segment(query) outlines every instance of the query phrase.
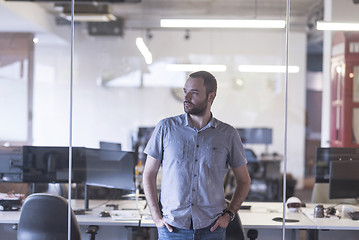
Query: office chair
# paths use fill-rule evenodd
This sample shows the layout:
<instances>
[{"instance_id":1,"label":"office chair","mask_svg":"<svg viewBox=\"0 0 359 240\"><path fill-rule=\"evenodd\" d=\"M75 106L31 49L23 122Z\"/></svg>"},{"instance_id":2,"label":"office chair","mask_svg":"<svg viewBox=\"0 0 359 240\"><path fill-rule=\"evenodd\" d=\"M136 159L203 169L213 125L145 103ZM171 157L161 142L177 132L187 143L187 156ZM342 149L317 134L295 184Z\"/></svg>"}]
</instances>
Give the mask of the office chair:
<instances>
[{"instance_id":1,"label":"office chair","mask_svg":"<svg viewBox=\"0 0 359 240\"><path fill-rule=\"evenodd\" d=\"M251 240L255 240L258 236L258 231L254 229L249 229L247 233L247 237Z\"/></svg>"},{"instance_id":2,"label":"office chair","mask_svg":"<svg viewBox=\"0 0 359 240\"><path fill-rule=\"evenodd\" d=\"M235 218L229 223L226 229L226 240L245 240L245 234L244 229L239 216L237 212L235 214ZM225 199L226 205L228 206L230 202L230 200L229 199Z\"/></svg>"},{"instance_id":3,"label":"office chair","mask_svg":"<svg viewBox=\"0 0 359 240\"><path fill-rule=\"evenodd\" d=\"M263 174L261 170L262 170L258 159L256 155L252 149L245 148L244 151L245 156L248 162L247 165L248 171L252 179L255 178L261 178L264 176L262 176Z\"/></svg>"},{"instance_id":4,"label":"office chair","mask_svg":"<svg viewBox=\"0 0 359 240\"><path fill-rule=\"evenodd\" d=\"M235 216L234 220L229 223L226 229L226 240L245 240L244 228L243 227L239 216L238 213L235 213Z\"/></svg>"},{"instance_id":5,"label":"office chair","mask_svg":"<svg viewBox=\"0 0 359 240\"><path fill-rule=\"evenodd\" d=\"M36 193L27 197L22 207L17 233L17 240L68 240L68 204L66 199L60 196L41 193ZM71 210L71 240L81 240L81 236L80 229L75 216ZM97 232L98 227L94 229L91 225L88 233L91 234L91 239L94 239L94 237Z\"/></svg>"},{"instance_id":6,"label":"office chair","mask_svg":"<svg viewBox=\"0 0 359 240\"><path fill-rule=\"evenodd\" d=\"M263 180L263 174L261 168L260 163L256 156L256 155L253 150L249 149L245 148L247 149L244 149L244 153L247 160L248 161L247 166L249 174L252 180L252 184L262 183L262 181L264 185L265 183ZM232 170L229 170L226 175L224 179L224 186L226 199L231 199L236 183L235 177ZM253 199L254 195L259 195L251 191L248 195L249 199ZM260 200L264 200L262 196L260 196Z\"/></svg>"}]
</instances>

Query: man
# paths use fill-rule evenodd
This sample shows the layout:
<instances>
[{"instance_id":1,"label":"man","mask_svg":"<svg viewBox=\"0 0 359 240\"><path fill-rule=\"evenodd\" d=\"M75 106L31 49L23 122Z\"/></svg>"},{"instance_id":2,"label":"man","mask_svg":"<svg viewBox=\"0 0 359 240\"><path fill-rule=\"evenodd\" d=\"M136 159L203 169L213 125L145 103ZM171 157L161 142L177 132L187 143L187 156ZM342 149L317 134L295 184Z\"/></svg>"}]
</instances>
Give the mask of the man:
<instances>
[{"instance_id":1,"label":"man","mask_svg":"<svg viewBox=\"0 0 359 240\"><path fill-rule=\"evenodd\" d=\"M148 155L143 174L143 183L145 194L152 217L157 227L160 240L171 239L213 239L217 240L225 239L225 229L236 213L247 196L251 182L246 165L247 161L245 157L242 143L237 130L213 117L211 111L211 106L216 96L217 84L215 77L207 71L199 71L189 75L184 87L184 114L164 119L157 125L144 151ZM230 203L226 208L223 185L224 177L228 170L228 165L233 169L237 185ZM162 176L160 200L161 209L158 202L156 179L161 162L162 164Z\"/></svg>"}]
</instances>

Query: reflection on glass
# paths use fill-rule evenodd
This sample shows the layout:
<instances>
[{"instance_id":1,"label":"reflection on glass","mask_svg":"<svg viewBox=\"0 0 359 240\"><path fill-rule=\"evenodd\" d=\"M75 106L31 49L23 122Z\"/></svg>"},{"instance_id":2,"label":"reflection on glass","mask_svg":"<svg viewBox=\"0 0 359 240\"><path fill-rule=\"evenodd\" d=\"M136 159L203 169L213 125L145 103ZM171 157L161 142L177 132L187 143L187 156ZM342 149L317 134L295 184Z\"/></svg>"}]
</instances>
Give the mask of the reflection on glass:
<instances>
[{"instance_id":1,"label":"reflection on glass","mask_svg":"<svg viewBox=\"0 0 359 240\"><path fill-rule=\"evenodd\" d=\"M359 102L359 66L354 66L353 68L353 72L354 72L352 77L353 81L353 102Z\"/></svg>"},{"instance_id":2,"label":"reflection on glass","mask_svg":"<svg viewBox=\"0 0 359 240\"><path fill-rule=\"evenodd\" d=\"M358 125L359 121L359 108L354 108L353 111L353 122L352 120L353 124L353 143L358 144L359 144L359 123Z\"/></svg>"},{"instance_id":3,"label":"reflection on glass","mask_svg":"<svg viewBox=\"0 0 359 240\"><path fill-rule=\"evenodd\" d=\"M139 13L133 15L134 5L129 12L127 6L114 3L113 12L127 11L127 17L140 16L140 19L128 19L121 35L108 33L105 27L95 34L86 22L76 24L75 29L73 140L73 146L98 148L100 141L120 142L125 150L143 149L141 139L131 138L143 127L151 128L163 117L179 114L183 112L182 95L182 86L189 72L166 72L166 64L172 63L187 64L225 64L228 70L223 73L215 73L219 84L217 97L213 106L214 116L239 128L273 128L273 142L268 145L247 143L245 147L253 149L259 158L264 153L271 157L283 156L285 90L284 75L275 73L242 73L238 71L238 65L283 65L285 49L284 30L267 31L259 30L206 30L194 31L154 29L147 36L148 27L130 27L131 23L140 22L146 24L147 14L141 6ZM61 43L45 40L39 36L35 49L36 53L34 72L34 97L33 120L34 138L33 145L48 146L67 146L69 141L70 40L70 27L67 21L66 24L54 26L54 30L67 39ZM305 98L305 72L301 70L290 76L288 111L289 132L288 137L288 155L290 159L287 171L297 179L303 179L304 166ZM19 76L19 62L13 62L11 73L17 76L6 76L6 80L0 82L0 101L8 103L22 103L23 107L4 108L5 112L1 116L9 116L9 120L1 119L0 134L13 130L6 127L11 119L12 126L17 126L16 139L26 139L26 134L27 118L26 93L26 83L13 81L12 78ZM305 69L307 32L295 31L290 34L292 54L289 64ZM135 39L141 36L153 54L153 64L147 65L136 47ZM235 15L245 18L253 13L242 8L235 8L235 14L229 15L226 11L226 17ZM281 2L274 18L285 19L285 2ZM55 21L55 16L46 15L48 25ZM21 3L21 6L34 7L38 3ZM266 7L259 5L258 18ZM0 67L0 76L7 75L7 71ZM223 2L219 1L214 6L221 6ZM281 196L276 195L272 200L278 200ZM268 198L267 194L261 194L261 198ZM243 16L236 11L245 11ZM107 32L102 37L100 32ZM34 11L23 11L32 14ZM149 11L150 16L156 13Z\"/></svg>"},{"instance_id":4,"label":"reflection on glass","mask_svg":"<svg viewBox=\"0 0 359 240\"><path fill-rule=\"evenodd\" d=\"M0 135L0 140L9 141L20 141L25 142L27 137L27 128L26 130L27 122L27 76L22 74L21 70L23 66L27 66L27 60L23 61L18 61L7 64L0 67L0 102L2 102L1 116Z\"/></svg>"},{"instance_id":5,"label":"reflection on glass","mask_svg":"<svg viewBox=\"0 0 359 240\"><path fill-rule=\"evenodd\" d=\"M31 87L32 78L29 74L33 59L32 58L32 34L18 33L0 33L0 98L1 106L0 141L11 143L25 143L28 139L28 115L27 113L29 104L28 101L28 92L30 95L31 89L28 90L28 83Z\"/></svg>"}]
</instances>

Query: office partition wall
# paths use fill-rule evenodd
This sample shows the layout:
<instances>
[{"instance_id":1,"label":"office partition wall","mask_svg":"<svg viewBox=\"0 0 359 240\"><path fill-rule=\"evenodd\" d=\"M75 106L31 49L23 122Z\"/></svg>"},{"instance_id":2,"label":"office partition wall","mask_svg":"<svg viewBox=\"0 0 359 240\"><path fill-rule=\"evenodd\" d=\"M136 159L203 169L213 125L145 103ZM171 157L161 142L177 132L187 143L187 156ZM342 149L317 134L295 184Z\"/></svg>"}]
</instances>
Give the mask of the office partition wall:
<instances>
[{"instance_id":1,"label":"office partition wall","mask_svg":"<svg viewBox=\"0 0 359 240\"><path fill-rule=\"evenodd\" d=\"M7 107L3 107L5 116L0 120L2 128L11 135L0 134L0 142L6 145L21 144L25 143L40 146L75 146L98 148L101 141L121 143L122 150L133 150L140 127L154 127L161 118L183 113L181 97L182 87L190 71L169 71L168 64L201 64L226 66L226 72L213 72L218 81L218 94L213 106L213 116L238 128L272 128L272 143L267 146L258 144L245 143L245 147L253 150L260 159L279 159L282 173L284 169L284 161L287 161L287 172L297 179L297 187L303 187L304 167L304 145L306 121L305 101L306 77L306 45L307 27L290 25L286 50L286 29L267 30L243 29L165 29L151 25L153 16L161 16L161 9L152 9L136 19L130 17L133 10L147 2L135 1L120 6L115 20L108 24L103 23L76 22L72 25L66 18L58 18L45 11L47 6L32 2L0 1L0 19L5 21L15 13L25 24L6 29L1 25L4 32L30 32L35 34L23 46L34 46L34 63L32 71L29 62L6 58L9 54L1 48L0 76L2 80L2 97L9 93L9 98L1 99ZM298 73L284 73L239 71L239 65L290 65L299 66ZM233 9L230 16L236 18L266 18L261 13L264 8L259 0L257 9L250 14L243 8ZM136 45L136 38L142 38L152 55L152 63L147 63ZM280 1L276 18L285 20L287 2ZM333 0L333 12L341 7L347 9L359 6ZM61 6L63 15L69 13L72 7L69 1ZM353 15L343 16L335 12L334 19L355 20ZM180 18L198 17L199 13L190 12ZM13 76L6 75L9 71L18 73ZM293 11L293 21L297 17Z\"/></svg>"}]
</instances>

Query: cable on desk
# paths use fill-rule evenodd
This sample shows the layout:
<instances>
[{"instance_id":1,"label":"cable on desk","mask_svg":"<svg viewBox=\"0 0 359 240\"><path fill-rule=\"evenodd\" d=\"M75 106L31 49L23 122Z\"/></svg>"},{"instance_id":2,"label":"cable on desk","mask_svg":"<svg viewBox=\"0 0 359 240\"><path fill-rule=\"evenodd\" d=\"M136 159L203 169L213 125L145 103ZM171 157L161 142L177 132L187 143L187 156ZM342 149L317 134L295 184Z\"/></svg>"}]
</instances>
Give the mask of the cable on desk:
<instances>
[{"instance_id":1,"label":"cable on desk","mask_svg":"<svg viewBox=\"0 0 359 240\"><path fill-rule=\"evenodd\" d=\"M100 204L96 206L91 208L91 210L96 209L106 204L112 200L113 199L109 199L107 200L103 203Z\"/></svg>"}]
</instances>

